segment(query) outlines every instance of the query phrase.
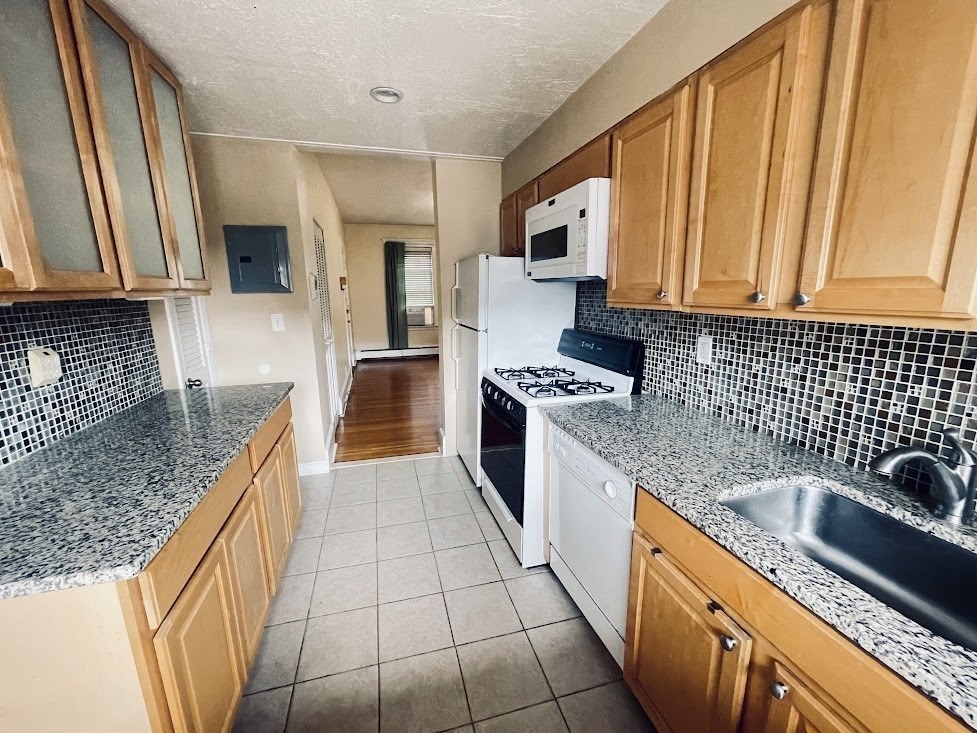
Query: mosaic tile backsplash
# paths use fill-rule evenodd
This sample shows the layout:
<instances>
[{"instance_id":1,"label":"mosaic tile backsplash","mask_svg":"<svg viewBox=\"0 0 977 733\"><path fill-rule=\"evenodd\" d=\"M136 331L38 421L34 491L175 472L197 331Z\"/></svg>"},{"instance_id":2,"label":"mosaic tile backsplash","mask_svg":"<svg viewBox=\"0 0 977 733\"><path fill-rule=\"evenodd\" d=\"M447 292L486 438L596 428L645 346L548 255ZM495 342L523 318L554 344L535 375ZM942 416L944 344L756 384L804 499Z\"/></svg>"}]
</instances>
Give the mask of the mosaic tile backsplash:
<instances>
[{"instance_id":1,"label":"mosaic tile backsplash","mask_svg":"<svg viewBox=\"0 0 977 733\"><path fill-rule=\"evenodd\" d=\"M782 319L720 316L613 308L606 306L606 284L598 281L577 284L577 326L582 329L643 340L646 350L642 391L684 403L737 424L795 443L822 455L860 468L881 451L909 443L947 454L940 441L939 430L948 425L960 427L965 445L977 444L977 333L952 331L796 321ZM697 338L704 333L713 336L714 360L709 367L695 362ZM908 483L928 483L911 465L904 476Z\"/></svg>"},{"instance_id":2,"label":"mosaic tile backsplash","mask_svg":"<svg viewBox=\"0 0 977 733\"><path fill-rule=\"evenodd\" d=\"M94 300L51 303L31 303L0 306L0 465L8 464L61 438L108 417L162 391L161 377L151 328L147 303L118 300ZM27 350L32 347L51 347L60 355L64 374L58 383L35 389L31 387L27 362Z\"/></svg>"}]
</instances>

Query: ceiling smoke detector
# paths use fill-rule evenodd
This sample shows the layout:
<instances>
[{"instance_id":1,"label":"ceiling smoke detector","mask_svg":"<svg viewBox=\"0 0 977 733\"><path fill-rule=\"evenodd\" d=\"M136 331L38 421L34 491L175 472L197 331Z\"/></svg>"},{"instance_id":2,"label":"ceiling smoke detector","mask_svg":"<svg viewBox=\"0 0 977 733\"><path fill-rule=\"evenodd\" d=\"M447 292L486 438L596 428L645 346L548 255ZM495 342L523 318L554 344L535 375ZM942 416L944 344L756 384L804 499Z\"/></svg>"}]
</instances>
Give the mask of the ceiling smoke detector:
<instances>
[{"instance_id":1,"label":"ceiling smoke detector","mask_svg":"<svg viewBox=\"0 0 977 733\"><path fill-rule=\"evenodd\" d=\"M375 101L386 104L394 104L400 102L404 97L403 93L395 88L383 86L379 86L370 90L370 95Z\"/></svg>"}]
</instances>

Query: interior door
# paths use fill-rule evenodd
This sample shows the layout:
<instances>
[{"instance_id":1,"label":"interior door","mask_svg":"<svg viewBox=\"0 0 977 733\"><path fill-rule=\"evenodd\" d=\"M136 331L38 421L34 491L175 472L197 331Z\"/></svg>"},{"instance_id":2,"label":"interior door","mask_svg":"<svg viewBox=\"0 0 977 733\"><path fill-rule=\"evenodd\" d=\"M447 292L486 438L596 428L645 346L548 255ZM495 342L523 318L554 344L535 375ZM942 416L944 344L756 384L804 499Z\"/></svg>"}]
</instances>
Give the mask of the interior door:
<instances>
[{"instance_id":1,"label":"interior door","mask_svg":"<svg viewBox=\"0 0 977 733\"><path fill-rule=\"evenodd\" d=\"M796 258L802 240L824 70L831 6L826 0L796 12L705 68L699 75L683 302L690 306L729 307L766 310L775 307L782 297L779 291L781 265L789 251Z\"/></svg>"},{"instance_id":2,"label":"interior door","mask_svg":"<svg viewBox=\"0 0 977 733\"><path fill-rule=\"evenodd\" d=\"M166 299L166 306L177 364L178 378L183 386L190 388L215 386L216 383L205 303L201 296Z\"/></svg>"},{"instance_id":3,"label":"interior door","mask_svg":"<svg viewBox=\"0 0 977 733\"><path fill-rule=\"evenodd\" d=\"M808 231L799 287L804 310L873 314L966 317L977 315L977 180L972 158L977 132L977 4L969 0L930 0L922 4L907 0L841 0L838 4Z\"/></svg>"},{"instance_id":4,"label":"interior door","mask_svg":"<svg viewBox=\"0 0 977 733\"><path fill-rule=\"evenodd\" d=\"M477 486L481 486L481 473L479 465L479 449L481 425L480 388L482 367L481 355L485 354L487 334L457 325L452 332L452 353L456 366L456 415L457 447L461 458Z\"/></svg>"},{"instance_id":5,"label":"interior door","mask_svg":"<svg viewBox=\"0 0 977 733\"><path fill-rule=\"evenodd\" d=\"M309 290L313 300L318 300L326 365L326 390L329 396L330 410L330 418L333 425L342 412L342 401L338 373L330 290L324 231L319 223L313 219L314 240L317 271L314 286Z\"/></svg>"}]
</instances>

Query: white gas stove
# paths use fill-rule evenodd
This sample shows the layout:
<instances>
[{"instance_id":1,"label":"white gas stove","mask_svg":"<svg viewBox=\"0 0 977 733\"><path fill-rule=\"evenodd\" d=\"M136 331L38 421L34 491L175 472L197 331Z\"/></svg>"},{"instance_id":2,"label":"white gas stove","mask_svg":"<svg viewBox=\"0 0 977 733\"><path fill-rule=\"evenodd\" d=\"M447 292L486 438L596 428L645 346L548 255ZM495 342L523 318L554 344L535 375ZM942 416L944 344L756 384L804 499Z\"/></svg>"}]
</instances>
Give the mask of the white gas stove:
<instances>
[{"instance_id":1,"label":"white gas stove","mask_svg":"<svg viewBox=\"0 0 977 733\"><path fill-rule=\"evenodd\" d=\"M557 364L550 366L517 366L510 368L491 368L484 371L481 388L482 414L480 461L483 479L482 494L523 566L528 567L546 563L549 543L546 521L548 506L544 421L538 407L619 397L632 394L643 369L643 345L637 341L565 329L560 339Z\"/></svg>"}]
</instances>

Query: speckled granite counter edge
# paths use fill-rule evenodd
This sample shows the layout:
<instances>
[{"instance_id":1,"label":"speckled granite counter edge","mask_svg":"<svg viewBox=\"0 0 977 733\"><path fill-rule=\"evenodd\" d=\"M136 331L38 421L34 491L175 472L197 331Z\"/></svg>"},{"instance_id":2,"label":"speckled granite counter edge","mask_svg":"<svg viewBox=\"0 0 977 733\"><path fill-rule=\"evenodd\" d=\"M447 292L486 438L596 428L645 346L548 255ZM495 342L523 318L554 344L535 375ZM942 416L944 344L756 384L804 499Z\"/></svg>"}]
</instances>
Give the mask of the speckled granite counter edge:
<instances>
[{"instance_id":1,"label":"speckled granite counter edge","mask_svg":"<svg viewBox=\"0 0 977 733\"><path fill-rule=\"evenodd\" d=\"M977 729L977 653L939 637L718 503L720 499L785 486L803 478L906 522L936 536L974 550L977 546L973 530L960 530L934 520L919 506L913 507L903 494L883 495L851 485L861 483L855 470L798 448L798 470L761 478L770 471L758 465L756 481L719 486L711 475L698 480L664 471L654 474L636 466L642 461L630 459L608 425L591 434L570 415L583 404L542 409L553 423L633 479L637 484L836 630L971 728ZM811 464L824 469L823 473L855 477L852 482L817 476ZM720 423L731 432L745 432L730 423ZM694 419L721 421L700 413Z\"/></svg>"},{"instance_id":2,"label":"speckled granite counter edge","mask_svg":"<svg viewBox=\"0 0 977 733\"><path fill-rule=\"evenodd\" d=\"M281 395L264 410L255 414L253 424L219 462L216 469L203 478L200 486L187 501L176 508L164 528L157 532L141 552L135 554L129 562L114 564L97 570L64 572L14 580L0 584L0 600L46 592L127 580L134 578L144 571L166 543L170 540L219 480L230 466L246 449L251 440L274 413L289 397L294 387L293 383L280 383ZM107 421L92 426L66 439L82 439L106 426ZM119 415L140 409L141 403L130 408ZM105 460L118 461L125 459L116 455ZM32 458L44 457L42 452Z\"/></svg>"}]
</instances>

